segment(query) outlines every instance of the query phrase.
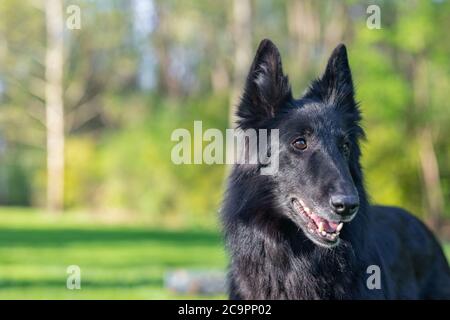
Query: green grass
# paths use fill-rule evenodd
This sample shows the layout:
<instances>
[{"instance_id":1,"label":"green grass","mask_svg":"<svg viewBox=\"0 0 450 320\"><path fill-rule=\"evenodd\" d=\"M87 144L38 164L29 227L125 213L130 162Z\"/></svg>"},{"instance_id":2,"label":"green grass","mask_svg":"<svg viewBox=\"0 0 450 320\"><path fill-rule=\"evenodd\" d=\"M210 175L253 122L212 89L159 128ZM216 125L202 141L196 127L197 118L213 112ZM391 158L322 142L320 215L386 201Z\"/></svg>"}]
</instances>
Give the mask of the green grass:
<instances>
[{"instance_id":1,"label":"green grass","mask_svg":"<svg viewBox=\"0 0 450 320\"><path fill-rule=\"evenodd\" d=\"M163 288L163 278L165 272L178 268L223 270L226 262L220 235L213 231L196 231L192 230L172 231L147 228L143 226L129 224L124 226L110 225L100 222L91 222L88 217L70 216L57 218L33 211L22 209L0 209L0 299L152 299L201 298L221 298L221 296L210 297L177 295ZM66 288L67 268L71 265L78 265L81 269L81 290L70 290Z\"/></svg>"},{"instance_id":2,"label":"green grass","mask_svg":"<svg viewBox=\"0 0 450 320\"><path fill-rule=\"evenodd\" d=\"M0 208L0 299L131 299L224 298L224 296L205 296L177 295L163 288L163 279L165 272L178 268L222 270L227 263L220 236L215 230L189 230L173 231L147 228L136 224L107 224L94 215L72 214L57 217L32 210L22 209ZM70 290L66 288L67 270L69 265L78 265L81 269L81 290ZM450 259L450 245L445 246L446 254Z\"/></svg>"}]
</instances>

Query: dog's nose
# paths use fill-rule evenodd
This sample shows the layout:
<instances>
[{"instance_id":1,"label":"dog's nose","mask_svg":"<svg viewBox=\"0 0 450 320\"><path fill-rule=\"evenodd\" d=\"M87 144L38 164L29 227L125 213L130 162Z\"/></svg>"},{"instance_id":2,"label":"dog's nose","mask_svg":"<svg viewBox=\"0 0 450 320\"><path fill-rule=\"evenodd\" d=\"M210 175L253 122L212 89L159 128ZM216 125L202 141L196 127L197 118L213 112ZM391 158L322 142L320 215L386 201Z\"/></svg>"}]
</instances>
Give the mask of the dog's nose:
<instances>
[{"instance_id":1,"label":"dog's nose","mask_svg":"<svg viewBox=\"0 0 450 320\"><path fill-rule=\"evenodd\" d=\"M332 195L330 201L331 205L334 211L338 214L344 216L348 216L352 215L358 210L359 206L359 199L357 196L337 195Z\"/></svg>"}]
</instances>

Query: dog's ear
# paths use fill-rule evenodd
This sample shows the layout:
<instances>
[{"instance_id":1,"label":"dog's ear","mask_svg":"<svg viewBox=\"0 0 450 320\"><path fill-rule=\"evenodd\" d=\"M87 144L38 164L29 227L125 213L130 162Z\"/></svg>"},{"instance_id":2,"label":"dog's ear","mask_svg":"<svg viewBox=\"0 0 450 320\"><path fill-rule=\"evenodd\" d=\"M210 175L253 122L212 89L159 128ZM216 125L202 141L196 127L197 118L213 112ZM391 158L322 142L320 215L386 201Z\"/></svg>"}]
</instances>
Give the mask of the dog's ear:
<instances>
[{"instance_id":1,"label":"dog's ear","mask_svg":"<svg viewBox=\"0 0 450 320\"><path fill-rule=\"evenodd\" d=\"M237 109L238 123L239 127L244 128L256 128L265 120L273 117L277 111L285 101L292 98L290 85L287 77L283 74L281 58L280 54L276 46L269 39L265 39L261 41L247 78L243 94L239 105Z\"/></svg>"},{"instance_id":2,"label":"dog's ear","mask_svg":"<svg viewBox=\"0 0 450 320\"><path fill-rule=\"evenodd\" d=\"M312 83L304 96L306 98L319 99L325 103L339 106L346 105L356 105L354 98L354 89L351 72L348 60L346 46L340 43L333 51L328 61L324 74L317 80Z\"/></svg>"}]
</instances>

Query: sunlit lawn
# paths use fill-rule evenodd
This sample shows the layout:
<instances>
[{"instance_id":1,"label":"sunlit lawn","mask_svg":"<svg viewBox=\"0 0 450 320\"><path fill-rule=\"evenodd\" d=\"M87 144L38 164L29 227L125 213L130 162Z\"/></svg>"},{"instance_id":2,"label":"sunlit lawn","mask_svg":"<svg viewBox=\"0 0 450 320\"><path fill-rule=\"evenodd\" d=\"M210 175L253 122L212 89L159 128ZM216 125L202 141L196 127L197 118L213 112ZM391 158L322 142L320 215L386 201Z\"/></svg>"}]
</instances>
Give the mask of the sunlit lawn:
<instances>
[{"instance_id":1,"label":"sunlit lawn","mask_svg":"<svg viewBox=\"0 0 450 320\"><path fill-rule=\"evenodd\" d=\"M223 270L226 263L220 236L217 232L193 230L177 231L160 230L134 224L123 226L94 222L88 217L68 216L57 218L30 210L0 208L0 299L162 299L191 298L221 298L225 296L194 296L177 295L165 289L163 285L165 271L181 268L211 270ZM67 290L66 285L67 275L66 270L69 265L78 265L81 269L81 290ZM450 245L446 245L446 254L450 258Z\"/></svg>"},{"instance_id":2,"label":"sunlit lawn","mask_svg":"<svg viewBox=\"0 0 450 320\"><path fill-rule=\"evenodd\" d=\"M0 299L163 299L186 298L219 298L217 297L189 296L177 295L163 288L164 272L179 268L223 270L226 263L220 236L217 232L192 230L182 231L167 231L133 225L121 226L90 222L85 219L78 219L67 217L59 219L32 211L20 209L4 209L0 210ZM67 290L66 285L67 274L66 270L69 265L78 265L81 269L81 290Z\"/></svg>"}]
</instances>

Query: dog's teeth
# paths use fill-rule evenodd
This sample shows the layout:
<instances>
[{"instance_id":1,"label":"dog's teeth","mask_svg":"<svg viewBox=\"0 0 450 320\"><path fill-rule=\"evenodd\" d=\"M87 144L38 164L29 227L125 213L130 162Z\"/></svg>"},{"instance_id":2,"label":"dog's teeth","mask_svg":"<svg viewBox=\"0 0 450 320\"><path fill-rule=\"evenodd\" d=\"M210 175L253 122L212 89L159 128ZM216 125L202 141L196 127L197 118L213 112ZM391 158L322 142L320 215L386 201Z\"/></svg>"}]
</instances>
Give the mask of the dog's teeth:
<instances>
[{"instance_id":1,"label":"dog's teeth","mask_svg":"<svg viewBox=\"0 0 450 320\"><path fill-rule=\"evenodd\" d=\"M336 229L338 233L342 230L343 226L343 222L339 223L339 224Z\"/></svg>"},{"instance_id":2,"label":"dog's teeth","mask_svg":"<svg viewBox=\"0 0 450 320\"><path fill-rule=\"evenodd\" d=\"M304 207L304 211L305 210L307 214L310 214L310 209L308 207Z\"/></svg>"},{"instance_id":3,"label":"dog's teeth","mask_svg":"<svg viewBox=\"0 0 450 320\"><path fill-rule=\"evenodd\" d=\"M327 233L324 231L322 231L320 232L322 236L327 236Z\"/></svg>"},{"instance_id":4,"label":"dog's teeth","mask_svg":"<svg viewBox=\"0 0 450 320\"><path fill-rule=\"evenodd\" d=\"M302 200L299 200L299 201L302 207L303 206L304 208L304 204Z\"/></svg>"},{"instance_id":5,"label":"dog's teeth","mask_svg":"<svg viewBox=\"0 0 450 320\"><path fill-rule=\"evenodd\" d=\"M319 222L319 224L318 229L320 233L323 233L324 229L324 225L323 222Z\"/></svg>"}]
</instances>

